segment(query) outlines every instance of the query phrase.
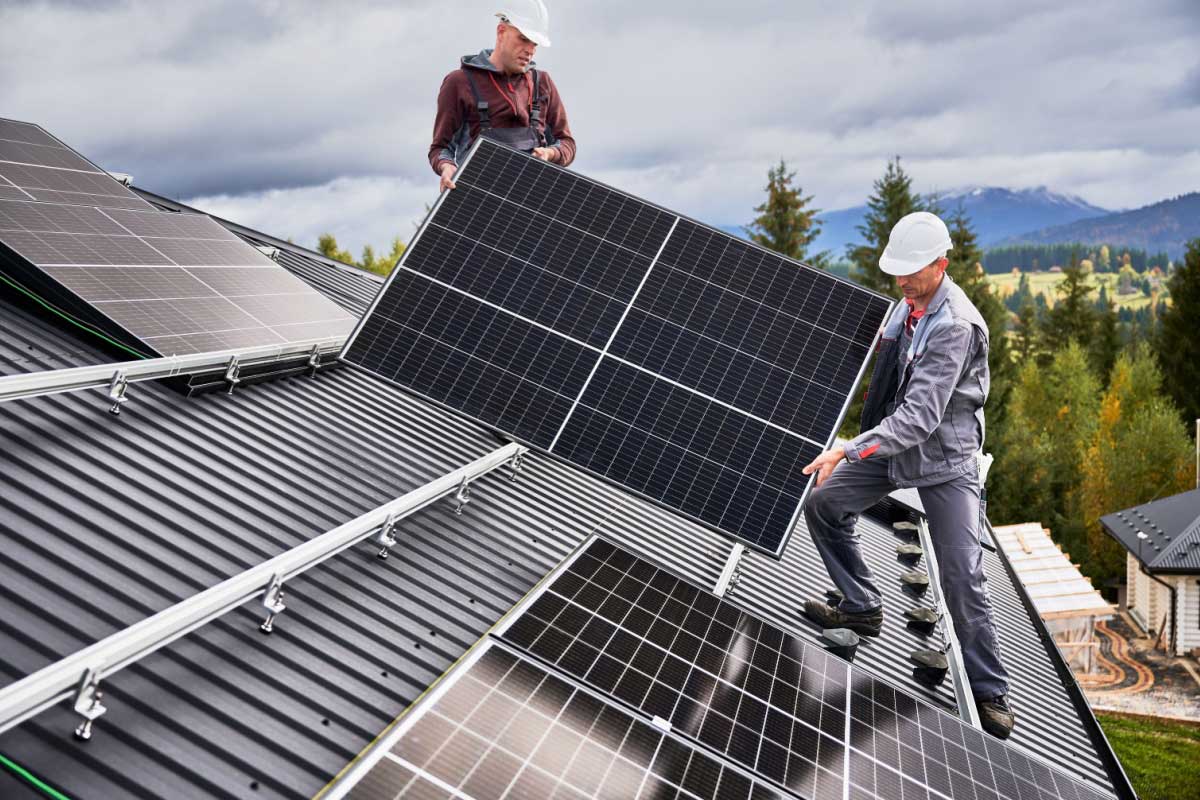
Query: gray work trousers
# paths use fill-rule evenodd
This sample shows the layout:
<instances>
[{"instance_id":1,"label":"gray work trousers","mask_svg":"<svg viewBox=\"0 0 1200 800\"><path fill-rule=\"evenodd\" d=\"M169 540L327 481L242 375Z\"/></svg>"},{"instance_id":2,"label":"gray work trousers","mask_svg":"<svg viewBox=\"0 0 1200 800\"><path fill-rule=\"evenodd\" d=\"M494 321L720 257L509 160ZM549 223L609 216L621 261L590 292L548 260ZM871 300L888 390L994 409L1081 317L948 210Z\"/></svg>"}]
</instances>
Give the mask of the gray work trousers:
<instances>
[{"instance_id":1,"label":"gray work trousers","mask_svg":"<svg viewBox=\"0 0 1200 800\"><path fill-rule=\"evenodd\" d=\"M1008 692L1007 673L1000 661L997 637L983 569L979 511L980 489L976 471L937 485L917 488L929 522L930 534L940 572L942 593L962 649L964 665L975 699L985 700ZM839 607L845 612L862 612L882 607L882 598L859 548L856 526L859 514L896 489L888 477L888 459L865 459L855 463L841 463L821 487L810 492L804 510L810 534L835 585L845 596Z\"/></svg>"}]
</instances>

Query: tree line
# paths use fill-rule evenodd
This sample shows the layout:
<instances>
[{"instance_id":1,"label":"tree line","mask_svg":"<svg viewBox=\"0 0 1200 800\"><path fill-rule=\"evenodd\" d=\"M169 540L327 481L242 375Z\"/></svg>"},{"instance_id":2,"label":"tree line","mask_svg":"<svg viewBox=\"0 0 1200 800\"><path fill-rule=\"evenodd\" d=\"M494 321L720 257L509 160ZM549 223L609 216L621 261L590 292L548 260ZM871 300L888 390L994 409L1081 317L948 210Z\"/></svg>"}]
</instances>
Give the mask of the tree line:
<instances>
[{"instance_id":1,"label":"tree line","mask_svg":"<svg viewBox=\"0 0 1200 800\"><path fill-rule=\"evenodd\" d=\"M1072 260L1088 260L1097 272L1114 272L1127 265L1140 274L1155 267L1165 272L1170 262L1167 252L1149 253L1143 249L1130 248L1115 244L1087 245L1078 243L1034 244L994 246L988 248L981 261L985 271L989 274L1001 274L1009 272L1014 268L1024 271L1043 271L1055 266L1064 266Z\"/></svg>"},{"instance_id":2,"label":"tree line","mask_svg":"<svg viewBox=\"0 0 1200 800\"><path fill-rule=\"evenodd\" d=\"M1139 335L1122 335L1122 319L1110 298L1088 278L1098 261L1110 270L1154 266L1155 256L1103 247L1080 259L1080 248L1067 249L1055 303L1039 309L1027 286L1016 307L1006 306L989 282L972 222L962 206L943 210L936 197L918 195L898 156L888 162L883 175L875 181L857 242L846 247L850 278L867 287L899 299L896 282L877 267L894 223L911 211L930 210L946 219L953 243L947 271L980 311L989 328L991 389L987 404L987 450L997 457L988 481L988 517L998 524L1038 521L1050 528L1056 541L1101 585L1124 575L1124 551L1100 530L1099 516L1192 488L1191 421L1200 417L1200 302L1200 239L1191 241L1166 284L1172 301L1143 311L1152 318ZM757 243L817 267L829 268L832 254L807 252L821 231L818 213L783 161L769 170L765 197L746 233ZM858 434L862 385L841 434Z\"/></svg>"}]
</instances>

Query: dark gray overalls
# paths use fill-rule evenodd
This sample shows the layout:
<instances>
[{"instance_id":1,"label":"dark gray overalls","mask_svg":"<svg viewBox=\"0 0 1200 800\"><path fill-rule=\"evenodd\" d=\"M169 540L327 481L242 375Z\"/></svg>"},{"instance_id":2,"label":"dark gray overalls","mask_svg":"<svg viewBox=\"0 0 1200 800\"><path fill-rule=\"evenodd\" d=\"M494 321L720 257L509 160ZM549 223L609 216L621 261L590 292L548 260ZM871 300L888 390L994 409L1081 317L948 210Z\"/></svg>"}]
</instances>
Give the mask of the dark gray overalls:
<instances>
[{"instance_id":1,"label":"dark gray overalls","mask_svg":"<svg viewBox=\"0 0 1200 800\"><path fill-rule=\"evenodd\" d=\"M462 67L476 105L476 110L480 119L480 127L479 136L484 137L527 153L531 152L536 148L546 146L546 138L543 130L539 125L540 120L539 89L539 77L536 69L530 70L532 81L532 91L529 127L493 128L490 123L489 105L482 97L471 75L471 70Z\"/></svg>"}]
</instances>

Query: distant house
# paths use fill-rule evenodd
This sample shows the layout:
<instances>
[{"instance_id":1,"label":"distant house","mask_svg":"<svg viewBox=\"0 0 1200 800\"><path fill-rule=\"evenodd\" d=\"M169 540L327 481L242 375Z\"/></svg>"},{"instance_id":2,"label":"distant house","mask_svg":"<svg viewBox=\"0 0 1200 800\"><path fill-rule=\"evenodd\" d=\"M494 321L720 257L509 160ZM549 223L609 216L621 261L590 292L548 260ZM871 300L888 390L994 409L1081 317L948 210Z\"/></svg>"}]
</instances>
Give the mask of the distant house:
<instances>
[{"instance_id":1,"label":"distant house","mask_svg":"<svg viewBox=\"0 0 1200 800\"><path fill-rule=\"evenodd\" d=\"M1200 649L1200 488L1101 517L1103 528L1127 549L1128 610L1137 622L1150 634L1159 638L1162 647L1172 654L1181 655Z\"/></svg>"}]
</instances>

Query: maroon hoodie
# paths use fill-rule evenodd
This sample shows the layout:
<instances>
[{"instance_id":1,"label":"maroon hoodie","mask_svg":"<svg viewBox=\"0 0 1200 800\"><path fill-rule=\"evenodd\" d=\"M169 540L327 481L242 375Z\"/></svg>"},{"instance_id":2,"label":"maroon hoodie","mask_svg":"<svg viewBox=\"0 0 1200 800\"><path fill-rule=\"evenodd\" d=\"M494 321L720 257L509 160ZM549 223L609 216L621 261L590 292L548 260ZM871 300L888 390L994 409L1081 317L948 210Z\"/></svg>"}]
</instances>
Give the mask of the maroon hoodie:
<instances>
[{"instance_id":1,"label":"maroon hoodie","mask_svg":"<svg viewBox=\"0 0 1200 800\"><path fill-rule=\"evenodd\" d=\"M504 75L488 60L492 50L483 50L479 55L462 57L462 68L452 71L445 77L438 95L437 113L428 157L434 172L440 174L440 166L445 162L459 163L479 133L480 122L473 95L464 70L472 70L471 76L482 100L487 102L491 128L529 127L530 121L532 79L529 74L512 76ZM547 72L538 70L540 123L547 144L560 150L559 165L568 166L575 158L576 146L558 90Z\"/></svg>"}]
</instances>

